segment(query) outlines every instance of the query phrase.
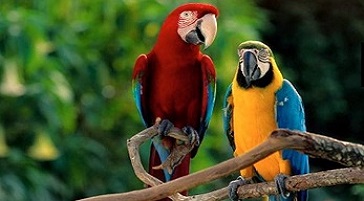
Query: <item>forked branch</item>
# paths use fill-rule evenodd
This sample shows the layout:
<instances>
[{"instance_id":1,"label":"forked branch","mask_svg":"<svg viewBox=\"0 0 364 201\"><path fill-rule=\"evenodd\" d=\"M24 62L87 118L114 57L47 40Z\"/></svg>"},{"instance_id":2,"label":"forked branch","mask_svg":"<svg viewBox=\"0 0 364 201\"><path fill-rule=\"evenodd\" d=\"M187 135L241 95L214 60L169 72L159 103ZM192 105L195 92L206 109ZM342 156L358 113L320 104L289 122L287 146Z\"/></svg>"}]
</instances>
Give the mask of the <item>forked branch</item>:
<instances>
[{"instance_id":1,"label":"forked branch","mask_svg":"<svg viewBox=\"0 0 364 201\"><path fill-rule=\"evenodd\" d=\"M174 200L221 200L227 198L227 187L205 194L186 197L176 193L184 191L228 175L239 170L250 166L258 161L279 150L286 149L294 149L315 157L334 161L349 167L357 167L355 168L349 168L289 177L286 181L287 190L296 191L312 188L349 183L364 183L364 145L340 141L335 139L307 132L299 132L287 130L275 130L268 139L264 142L245 154L235 158L230 159L207 169L164 183L150 175L143 168L139 155L139 146L144 142L157 134L156 127L151 127L128 139L128 149L132 164L137 177L147 184L154 187L123 193L98 196L85 199L82 201L102 201L107 200L112 201L121 200L125 201L132 200L155 200L170 196ZM266 182L241 186L238 191L240 198L262 197L262 195L277 194L274 182ZM171 131L178 133L178 128Z\"/></svg>"}]
</instances>

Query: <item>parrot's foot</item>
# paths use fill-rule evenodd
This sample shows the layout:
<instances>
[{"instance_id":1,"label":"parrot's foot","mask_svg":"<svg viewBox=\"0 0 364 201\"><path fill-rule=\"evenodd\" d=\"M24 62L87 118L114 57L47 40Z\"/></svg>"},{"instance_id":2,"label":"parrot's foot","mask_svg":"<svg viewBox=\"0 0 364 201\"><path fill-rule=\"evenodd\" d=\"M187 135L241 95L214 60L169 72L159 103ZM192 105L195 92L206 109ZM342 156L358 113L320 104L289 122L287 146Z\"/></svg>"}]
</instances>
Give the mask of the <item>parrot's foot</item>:
<instances>
[{"instance_id":1,"label":"parrot's foot","mask_svg":"<svg viewBox=\"0 0 364 201\"><path fill-rule=\"evenodd\" d=\"M191 151L193 147L198 146L199 146L200 142L198 133L195 129L190 126L187 126L182 128L182 131L188 136L189 142L185 142L186 144L190 144L191 146Z\"/></svg>"},{"instance_id":2,"label":"parrot's foot","mask_svg":"<svg viewBox=\"0 0 364 201\"><path fill-rule=\"evenodd\" d=\"M166 136L174 126L172 122L166 119L162 119L164 120L161 120L160 125L159 123L157 130L158 128L158 133L162 135L162 136Z\"/></svg>"},{"instance_id":3,"label":"parrot's foot","mask_svg":"<svg viewBox=\"0 0 364 201\"><path fill-rule=\"evenodd\" d=\"M191 148L190 144L186 143L182 143L185 142L177 139L176 138L176 143L172 148L170 154L162 164L158 166L153 167L153 169L166 169L170 175L173 171L175 167L179 165L185 157L191 151L193 147Z\"/></svg>"},{"instance_id":4,"label":"parrot's foot","mask_svg":"<svg viewBox=\"0 0 364 201\"><path fill-rule=\"evenodd\" d=\"M278 192L282 198L286 199L290 196L290 192L287 189L285 183L286 178L287 180L287 176L283 174L279 174L275 177L274 181L275 180L276 185Z\"/></svg>"},{"instance_id":5,"label":"parrot's foot","mask_svg":"<svg viewBox=\"0 0 364 201\"><path fill-rule=\"evenodd\" d=\"M188 126L181 129L182 132L175 132L175 129L172 123L168 120L162 120L157 128L159 133L163 138L166 137L174 138L175 140L174 144L169 147L170 151L170 154L163 163L157 166L153 167L153 169L166 169L171 175L174 169L174 168L180 164L185 157L185 156L189 154L194 147L199 145L199 136L197 132L192 127Z\"/></svg>"},{"instance_id":6,"label":"parrot's foot","mask_svg":"<svg viewBox=\"0 0 364 201\"><path fill-rule=\"evenodd\" d=\"M228 194L230 199L234 201L238 201L239 199L239 195L238 197L237 191L240 186L253 183L253 180L249 179L249 180L244 179L242 176L240 176L235 180L230 182L228 186L228 190L229 190Z\"/></svg>"}]
</instances>

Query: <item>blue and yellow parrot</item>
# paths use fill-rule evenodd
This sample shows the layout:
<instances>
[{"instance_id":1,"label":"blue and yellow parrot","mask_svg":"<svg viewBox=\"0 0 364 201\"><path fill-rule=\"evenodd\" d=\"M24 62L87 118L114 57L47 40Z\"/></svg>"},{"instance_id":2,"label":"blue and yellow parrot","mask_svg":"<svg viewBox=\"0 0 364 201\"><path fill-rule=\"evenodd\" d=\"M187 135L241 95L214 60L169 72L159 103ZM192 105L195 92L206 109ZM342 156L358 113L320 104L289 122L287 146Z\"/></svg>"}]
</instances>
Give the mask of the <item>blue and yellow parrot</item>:
<instances>
[{"instance_id":1,"label":"blue and yellow parrot","mask_svg":"<svg viewBox=\"0 0 364 201\"><path fill-rule=\"evenodd\" d=\"M224 103L224 129L231 145L234 151L234 156L238 156L243 154L260 144L270 135L272 131L278 128L282 128L302 131L306 131L304 112L301 98L291 83L287 80L283 78L274 59L273 54L268 46L258 41L248 41L240 44L238 48L239 64L234 78L226 93ZM284 175L294 175L305 174L309 172L309 167L308 156L294 150L286 149L285 150L277 152L256 163L252 166L241 170L241 177L237 180L230 183L230 196L232 200L237 200L236 190L238 186L246 183L250 179L256 179L259 181L270 181L275 180L278 188L281 192L281 196L270 196L268 200L294 200L296 196L298 201L303 201L307 200L307 191L301 191L297 193L287 193L284 188Z\"/></svg>"}]
</instances>

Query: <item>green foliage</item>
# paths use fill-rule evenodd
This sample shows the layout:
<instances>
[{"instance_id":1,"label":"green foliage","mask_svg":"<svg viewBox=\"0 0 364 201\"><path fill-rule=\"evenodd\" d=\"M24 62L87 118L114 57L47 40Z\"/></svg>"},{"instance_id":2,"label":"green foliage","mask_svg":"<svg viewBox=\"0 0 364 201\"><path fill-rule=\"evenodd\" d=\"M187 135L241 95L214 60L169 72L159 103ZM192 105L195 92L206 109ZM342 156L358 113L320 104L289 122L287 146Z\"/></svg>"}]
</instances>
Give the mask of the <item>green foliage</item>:
<instances>
[{"instance_id":1,"label":"green foliage","mask_svg":"<svg viewBox=\"0 0 364 201\"><path fill-rule=\"evenodd\" d=\"M361 201L362 200L364 199L364 185L355 185L354 187L353 185L352 192L354 195L358 195Z\"/></svg>"},{"instance_id":2,"label":"green foliage","mask_svg":"<svg viewBox=\"0 0 364 201\"><path fill-rule=\"evenodd\" d=\"M151 1L143 0L93 1L15 0L0 2L0 192L0 200L69 200L107 193L123 192L142 188L143 184L133 175L126 148L126 140L144 128L131 96L131 75L134 62L139 54L148 52L155 42L160 27L166 15L182 2L162 0ZM216 106L208 133L196 158L192 160L192 171L197 171L232 157L232 152L222 130L222 97L236 70L236 47L244 40L264 40L276 54L285 74L298 85L307 109L310 131L336 133L343 124L354 134L350 138L357 140L363 129L363 116L359 109L362 101L357 98L358 66L359 55L357 43L363 37L364 33L359 11L353 7L355 15L345 15L345 10L338 9L331 4L333 13L321 9L317 15L314 8L324 8L319 3L285 2L272 5L261 0L258 5L252 0L241 1L237 0L225 1L212 0L200 2L211 2L219 8L218 33L215 42L204 52L212 57L217 68L218 78ZM232 175L225 179L193 190L192 193L205 192L225 185L237 175ZM143 145L142 158L147 163L149 145ZM352 189L353 194L362 195L363 189L359 186ZM346 20L338 25L330 21L329 17ZM320 73L320 80L311 79Z\"/></svg>"},{"instance_id":3,"label":"green foliage","mask_svg":"<svg viewBox=\"0 0 364 201\"><path fill-rule=\"evenodd\" d=\"M142 53L146 53L153 45L162 22L168 12L181 3L166 1L50 1L34 1L9 1L1 3L0 28L0 75L1 79L0 92L0 108L2 133L4 153L0 178L1 200L70 200L98 194L126 191L142 187L142 183L133 176L126 149L126 139L143 129L131 96L131 73L135 58ZM238 1L230 5L214 1L221 9L221 30L214 46L222 49L208 50L219 65L223 63L222 56L231 58L227 62L234 64L235 45L243 38L258 37L257 27L262 27L264 15L258 14L257 9L249 0L243 8L247 15L240 15L240 9L234 6ZM222 141L220 117L218 115L212 124L210 135L217 136L219 140L209 137L204 144L206 149L200 153L196 160L201 161L192 167L197 170L214 164L231 156L230 150ZM239 20L245 24L241 32L237 32L234 28ZM143 159L147 160L148 146L143 146ZM232 19L223 16L231 11L235 12ZM217 151L221 154L219 159L214 160ZM222 35L232 35L226 39ZM235 70L232 64L230 71Z\"/></svg>"}]
</instances>

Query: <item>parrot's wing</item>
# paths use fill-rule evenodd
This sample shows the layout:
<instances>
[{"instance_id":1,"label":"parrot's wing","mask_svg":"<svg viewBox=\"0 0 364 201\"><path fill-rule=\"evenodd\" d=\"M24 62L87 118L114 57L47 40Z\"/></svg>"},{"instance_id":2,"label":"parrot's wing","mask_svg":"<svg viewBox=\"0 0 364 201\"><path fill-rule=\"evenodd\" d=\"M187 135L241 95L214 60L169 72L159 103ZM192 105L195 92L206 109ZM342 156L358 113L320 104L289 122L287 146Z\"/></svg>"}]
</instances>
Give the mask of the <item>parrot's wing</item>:
<instances>
[{"instance_id":1,"label":"parrot's wing","mask_svg":"<svg viewBox=\"0 0 364 201\"><path fill-rule=\"evenodd\" d=\"M305 117L301 98L293 86L288 80L284 80L281 89L277 91L276 96L276 117L277 123L279 128L286 129L302 131L306 131L305 122ZM283 159L290 161L291 166L292 174L295 175L305 174L309 172L308 156L306 155L291 149L286 149L282 151ZM299 200L306 200L307 194L306 190L299 193Z\"/></svg>"},{"instance_id":2,"label":"parrot's wing","mask_svg":"<svg viewBox=\"0 0 364 201\"><path fill-rule=\"evenodd\" d=\"M148 59L147 55L141 54L137 59L135 63L133 73L132 88L133 94L138 111L143 120L144 126L151 126L154 122L148 118L145 104L146 104L145 98L146 94L147 79ZM163 146L162 143L161 138L153 138L152 140L154 147L152 145L150 160L153 161L155 160L163 162L166 160L170 153L170 151ZM165 180L169 181L172 175L166 170L168 169L163 169ZM159 159L154 159L158 155Z\"/></svg>"},{"instance_id":3,"label":"parrot's wing","mask_svg":"<svg viewBox=\"0 0 364 201\"><path fill-rule=\"evenodd\" d=\"M232 146L233 151L235 151L234 135L233 124L233 109L232 89L232 85L230 84L227 89L226 92L223 103L223 116L224 130L227 137L229 141L231 148Z\"/></svg>"},{"instance_id":4,"label":"parrot's wing","mask_svg":"<svg viewBox=\"0 0 364 201\"><path fill-rule=\"evenodd\" d=\"M142 118L145 126L151 126L147 124L148 120L146 118L145 111L144 113L143 106L143 93L143 85L145 82L145 77L146 71L148 64L148 59L146 55L145 54L141 54L137 59L134 66L132 84L132 90L135 101L139 114Z\"/></svg>"},{"instance_id":5,"label":"parrot's wing","mask_svg":"<svg viewBox=\"0 0 364 201\"><path fill-rule=\"evenodd\" d=\"M215 102L216 90L216 74L214 65L210 57L206 55L203 55L201 59L202 81L203 82L202 97L201 118L200 127L198 131L199 135L199 139L201 143L202 141L205 133L211 119L214 106ZM198 149L198 147L197 147L193 149L191 153L191 157L194 157Z\"/></svg>"},{"instance_id":6,"label":"parrot's wing","mask_svg":"<svg viewBox=\"0 0 364 201\"><path fill-rule=\"evenodd\" d=\"M213 62L212 61L209 56L205 55L204 55L201 60L201 62L203 87L202 93L203 91L202 102L202 110L201 112L202 116L202 120L199 132L201 136L202 138L206 130L211 119L214 106L215 102L216 90L216 74Z\"/></svg>"}]
</instances>

